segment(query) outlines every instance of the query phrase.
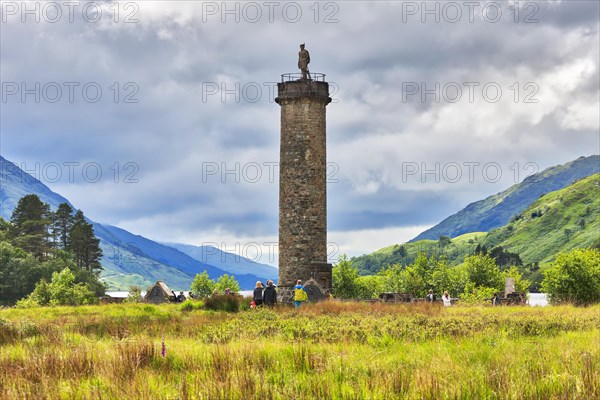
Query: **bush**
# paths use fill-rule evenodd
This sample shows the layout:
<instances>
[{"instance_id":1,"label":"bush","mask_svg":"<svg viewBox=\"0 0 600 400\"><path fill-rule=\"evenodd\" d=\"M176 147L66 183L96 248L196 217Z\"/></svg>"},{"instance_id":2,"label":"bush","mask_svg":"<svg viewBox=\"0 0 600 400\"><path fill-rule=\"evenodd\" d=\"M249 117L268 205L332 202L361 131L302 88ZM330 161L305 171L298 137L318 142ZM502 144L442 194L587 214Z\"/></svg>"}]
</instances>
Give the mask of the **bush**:
<instances>
[{"instance_id":1,"label":"bush","mask_svg":"<svg viewBox=\"0 0 600 400\"><path fill-rule=\"evenodd\" d=\"M186 312L200 309L203 307L203 303L200 301L186 300L179 306L179 310L182 311Z\"/></svg>"},{"instance_id":2,"label":"bush","mask_svg":"<svg viewBox=\"0 0 600 400\"><path fill-rule=\"evenodd\" d=\"M135 286L130 286L129 293L126 299L125 300L126 303L139 303L143 301L143 297L141 295L141 286L137 286L133 285Z\"/></svg>"},{"instance_id":3,"label":"bush","mask_svg":"<svg viewBox=\"0 0 600 400\"><path fill-rule=\"evenodd\" d=\"M210 310L230 312L238 312L240 308L240 304L242 300L241 296L230 294L231 295L218 294L214 294L207 298L206 299L204 305L206 309Z\"/></svg>"},{"instance_id":4,"label":"bush","mask_svg":"<svg viewBox=\"0 0 600 400\"><path fill-rule=\"evenodd\" d=\"M488 287L478 286L477 287L471 282L466 284L464 292L460 297L461 301L466 304L479 304L488 303L497 291L496 289Z\"/></svg>"},{"instance_id":5,"label":"bush","mask_svg":"<svg viewBox=\"0 0 600 400\"><path fill-rule=\"evenodd\" d=\"M542 283L542 290L549 295L550 302L554 304L566 302L571 302L580 305L595 303L600 301L600 252L596 249L574 249L568 252L563 252L558 254L555 261L544 273L545 277Z\"/></svg>"},{"instance_id":6,"label":"bush","mask_svg":"<svg viewBox=\"0 0 600 400\"><path fill-rule=\"evenodd\" d=\"M16 302L16 308L31 308L40 307L40 303L30 297L26 297L26 298L21 299Z\"/></svg>"},{"instance_id":7,"label":"bush","mask_svg":"<svg viewBox=\"0 0 600 400\"><path fill-rule=\"evenodd\" d=\"M99 301L95 294L90 288L88 284L80 283L75 283L75 276L68 267L59 272L54 272L50 284L43 280L37 283L33 292L25 299L19 301L19 307L23 308L47 305L55 306L68 305L84 305L95 304Z\"/></svg>"}]
</instances>

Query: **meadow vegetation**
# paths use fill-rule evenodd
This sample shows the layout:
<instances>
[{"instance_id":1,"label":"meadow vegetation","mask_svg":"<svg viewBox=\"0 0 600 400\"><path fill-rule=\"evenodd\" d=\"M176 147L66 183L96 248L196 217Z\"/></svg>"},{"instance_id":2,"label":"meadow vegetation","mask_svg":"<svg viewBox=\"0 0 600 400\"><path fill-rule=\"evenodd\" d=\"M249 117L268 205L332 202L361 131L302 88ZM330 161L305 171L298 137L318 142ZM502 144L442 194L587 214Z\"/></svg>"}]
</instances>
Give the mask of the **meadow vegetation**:
<instances>
[{"instance_id":1,"label":"meadow vegetation","mask_svg":"<svg viewBox=\"0 0 600 400\"><path fill-rule=\"evenodd\" d=\"M544 308L463 306L443 308L436 304L394 304L329 301L304 306L297 312L288 307L253 310L244 309L236 313L208 311L194 305L170 304L163 305L133 304L69 307L13 308L0 310L0 398L71 399L315 399L585 399L600 398L600 306L585 307L561 306Z\"/></svg>"}]
</instances>

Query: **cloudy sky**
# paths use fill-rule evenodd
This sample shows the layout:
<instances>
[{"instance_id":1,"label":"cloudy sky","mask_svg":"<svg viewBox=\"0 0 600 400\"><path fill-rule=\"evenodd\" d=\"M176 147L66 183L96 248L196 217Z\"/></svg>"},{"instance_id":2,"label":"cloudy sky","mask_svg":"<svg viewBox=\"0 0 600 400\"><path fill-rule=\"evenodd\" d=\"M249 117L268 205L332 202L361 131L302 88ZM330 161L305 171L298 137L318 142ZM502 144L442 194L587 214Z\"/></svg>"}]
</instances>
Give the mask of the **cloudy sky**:
<instances>
[{"instance_id":1,"label":"cloudy sky","mask_svg":"<svg viewBox=\"0 0 600 400\"><path fill-rule=\"evenodd\" d=\"M333 259L340 252L357 255L409 239L470 203L502 190L538 170L600 152L599 121L599 2L570 0L542 2L395 1L271 2L130 1L114 2L1 2L1 154L61 193L94 220L118 226L156 240L197 244L216 242L225 250L243 249L248 243L269 243L277 241L279 129L279 107L272 99L281 73L296 72L298 45L304 41L311 55L310 72L324 72L331 83L333 102L327 107L328 227Z\"/></svg>"}]
</instances>

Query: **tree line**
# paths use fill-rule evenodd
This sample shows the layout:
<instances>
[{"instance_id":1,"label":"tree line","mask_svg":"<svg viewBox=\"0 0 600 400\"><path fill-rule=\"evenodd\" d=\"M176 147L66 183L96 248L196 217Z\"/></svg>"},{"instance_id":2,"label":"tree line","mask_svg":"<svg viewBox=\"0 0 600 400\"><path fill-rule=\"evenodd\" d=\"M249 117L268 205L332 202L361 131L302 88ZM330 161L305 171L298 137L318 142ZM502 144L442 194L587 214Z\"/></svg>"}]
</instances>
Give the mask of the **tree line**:
<instances>
[{"instance_id":1,"label":"tree line","mask_svg":"<svg viewBox=\"0 0 600 400\"><path fill-rule=\"evenodd\" d=\"M417 298L424 298L430 289L439 296L445 291L467 303L480 303L493 297L494 293L504 293L506 277L514 279L516 292L529 292L530 283L524 276L521 269L514 265L509 266L507 259L518 262L513 254L506 254L502 257L481 247L475 254L466 256L461 264L454 266L449 265L447 257L434 255L427 257L426 253L419 253L414 262L406 266L399 264L390 265L374 275L360 276L358 267L343 254L333 269L333 293L337 298L348 299L375 299L381 292L397 292L408 293ZM558 254L555 261L543 271L543 278L540 288L543 292L548 294L551 303L561 303L588 304L600 302L600 250L593 247L569 250Z\"/></svg>"},{"instance_id":2,"label":"tree line","mask_svg":"<svg viewBox=\"0 0 600 400\"><path fill-rule=\"evenodd\" d=\"M91 302L99 296L105 294L106 286L98 279L102 270L100 241L95 235L93 227L86 219L82 210L75 210L67 203L62 203L54 211L35 194L30 194L20 198L9 222L0 217L0 303L5 304L12 304L37 290L36 302L42 304L65 304ZM64 293L71 293L75 286L80 295L64 297ZM54 286L48 287L52 282Z\"/></svg>"}]
</instances>

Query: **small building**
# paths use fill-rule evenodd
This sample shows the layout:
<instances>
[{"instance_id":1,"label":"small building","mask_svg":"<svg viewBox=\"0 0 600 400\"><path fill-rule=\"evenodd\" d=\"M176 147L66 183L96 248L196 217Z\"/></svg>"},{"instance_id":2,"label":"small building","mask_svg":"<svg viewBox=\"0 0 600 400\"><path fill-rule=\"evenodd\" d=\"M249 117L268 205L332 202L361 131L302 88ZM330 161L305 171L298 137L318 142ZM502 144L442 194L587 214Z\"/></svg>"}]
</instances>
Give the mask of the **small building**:
<instances>
[{"instance_id":1,"label":"small building","mask_svg":"<svg viewBox=\"0 0 600 400\"><path fill-rule=\"evenodd\" d=\"M103 296L99 298L100 304L116 304L125 302L129 293L130 292L122 291L107 291L104 296Z\"/></svg>"},{"instance_id":2,"label":"small building","mask_svg":"<svg viewBox=\"0 0 600 400\"><path fill-rule=\"evenodd\" d=\"M174 293L165 283L161 281L157 281L154 286L150 289L148 291L144 297L144 302L148 303L159 304L167 302L172 302L176 300Z\"/></svg>"}]
</instances>

